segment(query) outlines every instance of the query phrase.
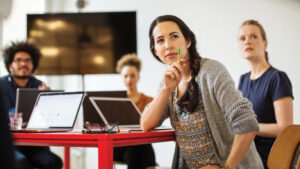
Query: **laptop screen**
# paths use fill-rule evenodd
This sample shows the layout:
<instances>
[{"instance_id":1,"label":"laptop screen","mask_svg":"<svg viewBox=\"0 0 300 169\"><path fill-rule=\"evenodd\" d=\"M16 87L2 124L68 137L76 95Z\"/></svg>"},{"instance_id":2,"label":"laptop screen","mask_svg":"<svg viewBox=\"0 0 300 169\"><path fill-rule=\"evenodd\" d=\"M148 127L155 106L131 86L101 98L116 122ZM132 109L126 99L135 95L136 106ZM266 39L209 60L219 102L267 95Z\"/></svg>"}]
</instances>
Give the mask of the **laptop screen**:
<instances>
[{"instance_id":1,"label":"laptop screen","mask_svg":"<svg viewBox=\"0 0 300 169\"><path fill-rule=\"evenodd\" d=\"M38 98L35 105L31 116L26 129L41 128L73 128L80 107L84 94L83 92L67 92L63 93L41 93Z\"/></svg>"},{"instance_id":2,"label":"laptop screen","mask_svg":"<svg viewBox=\"0 0 300 169\"><path fill-rule=\"evenodd\" d=\"M90 99L92 103L98 112L103 121L107 124L105 125L111 125L117 122L121 126L139 125L140 119L141 114L133 102L128 98L118 98L98 97L90 97Z\"/></svg>"},{"instance_id":3,"label":"laptop screen","mask_svg":"<svg viewBox=\"0 0 300 169\"><path fill-rule=\"evenodd\" d=\"M32 112L38 96L40 94L38 93L53 92L63 92L63 90L40 90L36 88L19 88L17 89L16 102L16 112L21 112L23 115L23 124L27 125L27 123L29 120L30 116Z\"/></svg>"},{"instance_id":4,"label":"laptop screen","mask_svg":"<svg viewBox=\"0 0 300 169\"><path fill-rule=\"evenodd\" d=\"M84 120L85 124L87 121L90 125L94 125L99 124L100 126L104 126L104 122L103 121L100 117L98 113L92 104L89 98L90 97L111 97L126 98L127 96L127 95L126 91L86 91L87 96L84 98L83 103Z\"/></svg>"}]
</instances>

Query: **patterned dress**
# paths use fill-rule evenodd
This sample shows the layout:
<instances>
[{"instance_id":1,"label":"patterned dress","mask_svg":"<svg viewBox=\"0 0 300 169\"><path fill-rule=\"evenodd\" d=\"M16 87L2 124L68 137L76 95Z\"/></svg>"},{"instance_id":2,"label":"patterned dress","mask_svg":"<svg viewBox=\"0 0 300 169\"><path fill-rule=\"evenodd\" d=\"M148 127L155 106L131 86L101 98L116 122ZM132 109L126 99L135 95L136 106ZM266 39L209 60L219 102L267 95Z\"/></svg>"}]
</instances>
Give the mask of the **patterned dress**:
<instances>
[{"instance_id":1,"label":"patterned dress","mask_svg":"<svg viewBox=\"0 0 300 169\"><path fill-rule=\"evenodd\" d=\"M171 108L170 113L172 126L174 127L176 134L176 140L180 148L180 151L189 169L197 169L204 166L209 165L216 165L218 164L213 145L212 136L209 128L207 119L202 100L202 96L200 94L200 103L196 109L194 113L185 112L181 112L179 106L177 103L176 92L172 99L173 105Z\"/></svg>"}]
</instances>

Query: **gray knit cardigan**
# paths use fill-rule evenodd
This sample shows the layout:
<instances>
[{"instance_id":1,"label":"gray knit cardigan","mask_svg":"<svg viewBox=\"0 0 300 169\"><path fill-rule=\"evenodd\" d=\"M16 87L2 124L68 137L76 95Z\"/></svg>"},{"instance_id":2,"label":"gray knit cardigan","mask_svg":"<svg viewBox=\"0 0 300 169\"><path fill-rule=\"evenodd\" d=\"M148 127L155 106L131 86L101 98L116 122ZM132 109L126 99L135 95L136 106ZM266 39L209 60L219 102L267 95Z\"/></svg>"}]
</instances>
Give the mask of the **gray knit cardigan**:
<instances>
[{"instance_id":1,"label":"gray knit cardigan","mask_svg":"<svg viewBox=\"0 0 300 169\"><path fill-rule=\"evenodd\" d=\"M245 98L241 94L235 87L234 83L230 75L224 66L220 63L214 60L202 58L200 71L196 79L198 83L202 96L204 106L209 126L213 139L213 144L220 166L223 166L231 150L235 134L241 134L255 131L259 131L259 128L256 116L253 111L251 103ZM238 165L237 169L263 169L263 164L253 142L241 163ZM180 154L178 146L176 145L172 167L174 169L183 168L187 168L184 164L182 157ZM172 101L172 97L170 97L161 121L161 123L169 112L171 106L173 106Z\"/></svg>"}]
</instances>

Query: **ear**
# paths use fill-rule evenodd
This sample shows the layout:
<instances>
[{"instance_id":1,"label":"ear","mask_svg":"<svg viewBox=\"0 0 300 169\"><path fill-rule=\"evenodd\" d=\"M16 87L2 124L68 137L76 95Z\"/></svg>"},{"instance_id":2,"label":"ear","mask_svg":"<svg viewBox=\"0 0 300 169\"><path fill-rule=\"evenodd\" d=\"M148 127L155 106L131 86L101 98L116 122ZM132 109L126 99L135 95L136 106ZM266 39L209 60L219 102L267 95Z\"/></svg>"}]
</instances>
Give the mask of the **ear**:
<instances>
[{"instance_id":1,"label":"ear","mask_svg":"<svg viewBox=\"0 0 300 169\"><path fill-rule=\"evenodd\" d=\"M191 45L191 41L189 41L191 40L187 41L187 47L188 49Z\"/></svg>"},{"instance_id":2,"label":"ear","mask_svg":"<svg viewBox=\"0 0 300 169\"><path fill-rule=\"evenodd\" d=\"M9 64L8 68L10 73L12 72L12 64Z\"/></svg>"},{"instance_id":3,"label":"ear","mask_svg":"<svg viewBox=\"0 0 300 169\"><path fill-rule=\"evenodd\" d=\"M266 50L268 45L268 41L266 39L264 42L265 51Z\"/></svg>"}]
</instances>

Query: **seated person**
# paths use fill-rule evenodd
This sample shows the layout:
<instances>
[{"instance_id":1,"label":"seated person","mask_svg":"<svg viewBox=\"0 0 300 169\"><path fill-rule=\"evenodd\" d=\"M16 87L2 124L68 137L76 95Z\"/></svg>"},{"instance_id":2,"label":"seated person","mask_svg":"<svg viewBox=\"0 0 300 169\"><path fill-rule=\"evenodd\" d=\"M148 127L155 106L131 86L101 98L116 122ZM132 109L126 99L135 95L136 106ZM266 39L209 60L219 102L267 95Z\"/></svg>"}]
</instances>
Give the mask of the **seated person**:
<instances>
[{"instance_id":1,"label":"seated person","mask_svg":"<svg viewBox=\"0 0 300 169\"><path fill-rule=\"evenodd\" d=\"M41 55L40 50L34 45L30 43L26 42L13 42L11 45L4 49L3 54L5 65L9 75L5 76L0 79L0 89L3 93L4 103L6 106L5 112L14 111L16 102L16 92L17 88L34 88L49 89L46 85L39 80L32 76L33 72L35 71L38 66ZM17 168L28 169L31 167L42 169L62 169L62 160L56 155L50 151L49 147L41 147L33 146L35 147L25 146L16 146L15 148L16 162Z\"/></svg>"},{"instance_id":2,"label":"seated person","mask_svg":"<svg viewBox=\"0 0 300 169\"><path fill-rule=\"evenodd\" d=\"M141 112L143 111L145 106L152 101L153 98L147 96L137 90L137 84L139 80L139 74L141 67L141 62L135 54L127 54L120 59L117 64L117 72L121 73L122 78L125 85L127 89L127 97L131 99L136 105ZM114 161L123 161L127 163L129 169L144 169L148 167L155 166L156 164L155 160L155 156L153 148L151 144L144 145L133 146L114 148Z\"/></svg>"},{"instance_id":3,"label":"seated person","mask_svg":"<svg viewBox=\"0 0 300 169\"><path fill-rule=\"evenodd\" d=\"M254 145L253 140L259 130L258 123L250 102L242 96L240 92L235 88L234 83L230 75L224 66L218 61L200 57L196 47L196 37L189 27L179 18L173 15L158 16L151 24L149 31L150 45L150 49L154 57L168 67L164 72L163 79L161 86L157 95L148 107L143 111L141 119L141 126L144 131L148 131L160 125L166 118L170 118L171 124L175 131L176 143L177 144L172 168L209 169L262 169L263 165Z\"/></svg>"}]
</instances>

